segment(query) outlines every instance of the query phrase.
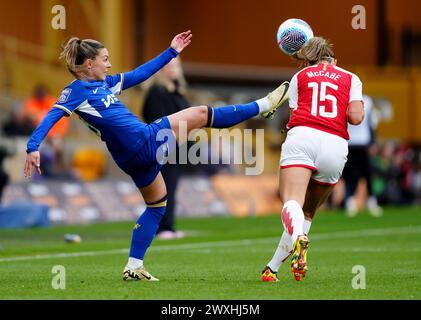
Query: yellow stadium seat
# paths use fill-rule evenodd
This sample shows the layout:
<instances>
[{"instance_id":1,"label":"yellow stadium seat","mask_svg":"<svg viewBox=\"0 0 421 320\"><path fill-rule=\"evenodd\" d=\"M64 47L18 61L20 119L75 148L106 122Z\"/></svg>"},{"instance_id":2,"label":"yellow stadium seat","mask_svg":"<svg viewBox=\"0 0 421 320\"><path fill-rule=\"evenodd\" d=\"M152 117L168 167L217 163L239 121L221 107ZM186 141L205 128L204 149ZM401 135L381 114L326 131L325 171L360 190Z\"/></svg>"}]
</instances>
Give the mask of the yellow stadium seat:
<instances>
[{"instance_id":1,"label":"yellow stadium seat","mask_svg":"<svg viewBox=\"0 0 421 320\"><path fill-rule=\"evenodd\" d=\"M72 164L73 168L79 175L82 180L89 181L95 180L103 176L105 172L106 164L107 160L104 152L100 150L91 148L80 148L75 151L73 158Z\"/></svg>"}]
</instances>

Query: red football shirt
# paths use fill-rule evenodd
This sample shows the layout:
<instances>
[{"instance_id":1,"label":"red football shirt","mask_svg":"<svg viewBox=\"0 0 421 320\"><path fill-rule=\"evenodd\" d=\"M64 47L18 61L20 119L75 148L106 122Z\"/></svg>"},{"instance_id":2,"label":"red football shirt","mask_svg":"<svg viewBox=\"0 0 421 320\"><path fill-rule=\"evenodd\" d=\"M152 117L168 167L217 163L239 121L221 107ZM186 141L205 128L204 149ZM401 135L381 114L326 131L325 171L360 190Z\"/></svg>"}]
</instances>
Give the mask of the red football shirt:
<instances>
[{"instance_id":1,"label":"red football shirt","mask_svg":"<svg viewBox=\"0 0 421 320\"><path fill-rule=\"evenodd\" d=\"M287 127L304 126L310 127L343 137L345 139L349 140L349 135L347 131L347 120L346 113L350 101L357 100L363 101L362 92L362 84L359 78L354 74L341 68L328 64L320 63L320 64L304 68L295 74L291 79L289 93L289 106L293 111Z\"/></svg>"}]
</instances>

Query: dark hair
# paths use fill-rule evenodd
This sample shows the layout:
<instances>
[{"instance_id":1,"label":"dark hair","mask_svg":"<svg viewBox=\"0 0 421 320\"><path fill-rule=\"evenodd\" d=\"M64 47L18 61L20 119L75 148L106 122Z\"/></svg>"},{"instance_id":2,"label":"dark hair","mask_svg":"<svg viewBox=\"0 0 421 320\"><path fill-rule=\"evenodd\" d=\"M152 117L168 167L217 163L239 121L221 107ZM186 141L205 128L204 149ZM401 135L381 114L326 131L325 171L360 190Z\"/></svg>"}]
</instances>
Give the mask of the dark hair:
<instances>
[{"instance_id":1,"label":"dark hair","mask_svg":"<svg viewBox=\"0 0 421 320\"><path fill-rule=\"evenodd\" d=\"M301 67L306 66L313 65L318 63L322 61L327 61L331 62L335 57L334 53L332 48L333 46L329 41L321 37L312 37L294 56L297 60L301 61Z\"/></svg>"},{"instance_id":2,"label":"dark hair","mask_svg":"<svg viewBox=\"0 0 421 320\"><path fill-rule=\"evenodd\" d=\"M79 71L83 70L83 66L82 66L86 59L94 59L98 54L99 49L106 48L103 44L95 40L90 39L86 39L82 40L76 37L72 37L63 47L63 49L60 55L60 59L64 59L67 67L70 72L76 77Z\"/></svg>"}]
</instances>

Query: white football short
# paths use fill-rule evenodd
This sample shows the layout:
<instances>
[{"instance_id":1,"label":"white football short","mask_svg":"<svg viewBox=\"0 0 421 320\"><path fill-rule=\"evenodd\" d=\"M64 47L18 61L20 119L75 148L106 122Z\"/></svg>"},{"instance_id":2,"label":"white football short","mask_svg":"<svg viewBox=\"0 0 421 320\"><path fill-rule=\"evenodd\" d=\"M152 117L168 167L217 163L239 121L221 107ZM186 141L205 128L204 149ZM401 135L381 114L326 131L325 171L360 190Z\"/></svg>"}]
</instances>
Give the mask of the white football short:
<instances>
[{"instance_id":1,"label":"white football short","mask_svg":"<svg viewBox=\"0 0 421 320\"><path fill-rule=\"evenodd\" d=\"M341 137L319 130L303 126L298 126L289 130L285 141L282 146L280 165L281 168L296 167L304 167L313 170L312 179L322 184L333 185L337 183L341 176L345 164L347 160L348 150L348 141Z\"/></svg>"}]
</instances>

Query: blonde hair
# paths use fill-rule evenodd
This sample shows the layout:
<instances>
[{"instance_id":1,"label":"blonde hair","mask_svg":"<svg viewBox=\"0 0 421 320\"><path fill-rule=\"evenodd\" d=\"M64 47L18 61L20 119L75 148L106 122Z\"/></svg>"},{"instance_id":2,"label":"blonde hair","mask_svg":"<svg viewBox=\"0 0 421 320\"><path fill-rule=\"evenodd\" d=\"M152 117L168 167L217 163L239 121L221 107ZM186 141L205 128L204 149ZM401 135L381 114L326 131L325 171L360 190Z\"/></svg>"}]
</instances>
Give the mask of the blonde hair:
<instances>
[{"instance_id":1,"label":"blonde hair","mask_svg":"<svg viewBox=\"0 0 421 320\"><path fill-rule=\"evenodd\" d=\"M316 64L323 61L327 61L330 62L335 59L335 56L332 48L333 46L329 41L321 37L312 37L294 56L297 60L301 62L301 67L303 67Z\"/></svg>"},{"instance_id":2,"label":"blonde hair","mask_svg":"<svg viewBox=\"0 0 421 320\"><path fill-rule=\"evenodd\" d=\"M177 88L173 80L168 77L163 71L162 69L158 72L156 74L152 79L152 80L149 84L148 88L153 85L156 84L160 85L164 87L170 92L174 92L177 90L180 94L185 95L187 92L187 82L186 82L182 69L181 60L180 56L175 58L173 58L179 60L179 68L181 69L178 73L177 78L175 79L178 83Z\"/></svg>"},{"instance_id":3,"label":"blonde hair","mask_svg":"<svg viewBox=\"0 0 421 320\"><path fill-rule=\"evenodd\" d=\"M95 40L90 39L86 39L82 40L77 37L71 37L63 47L59 58L64 60L69 71L76 77L78 72L82 71L84 69L83 64L86 59L94 59L98 54L99 49L106 48L103 44Z\"/></svg>"}]
</instances>

